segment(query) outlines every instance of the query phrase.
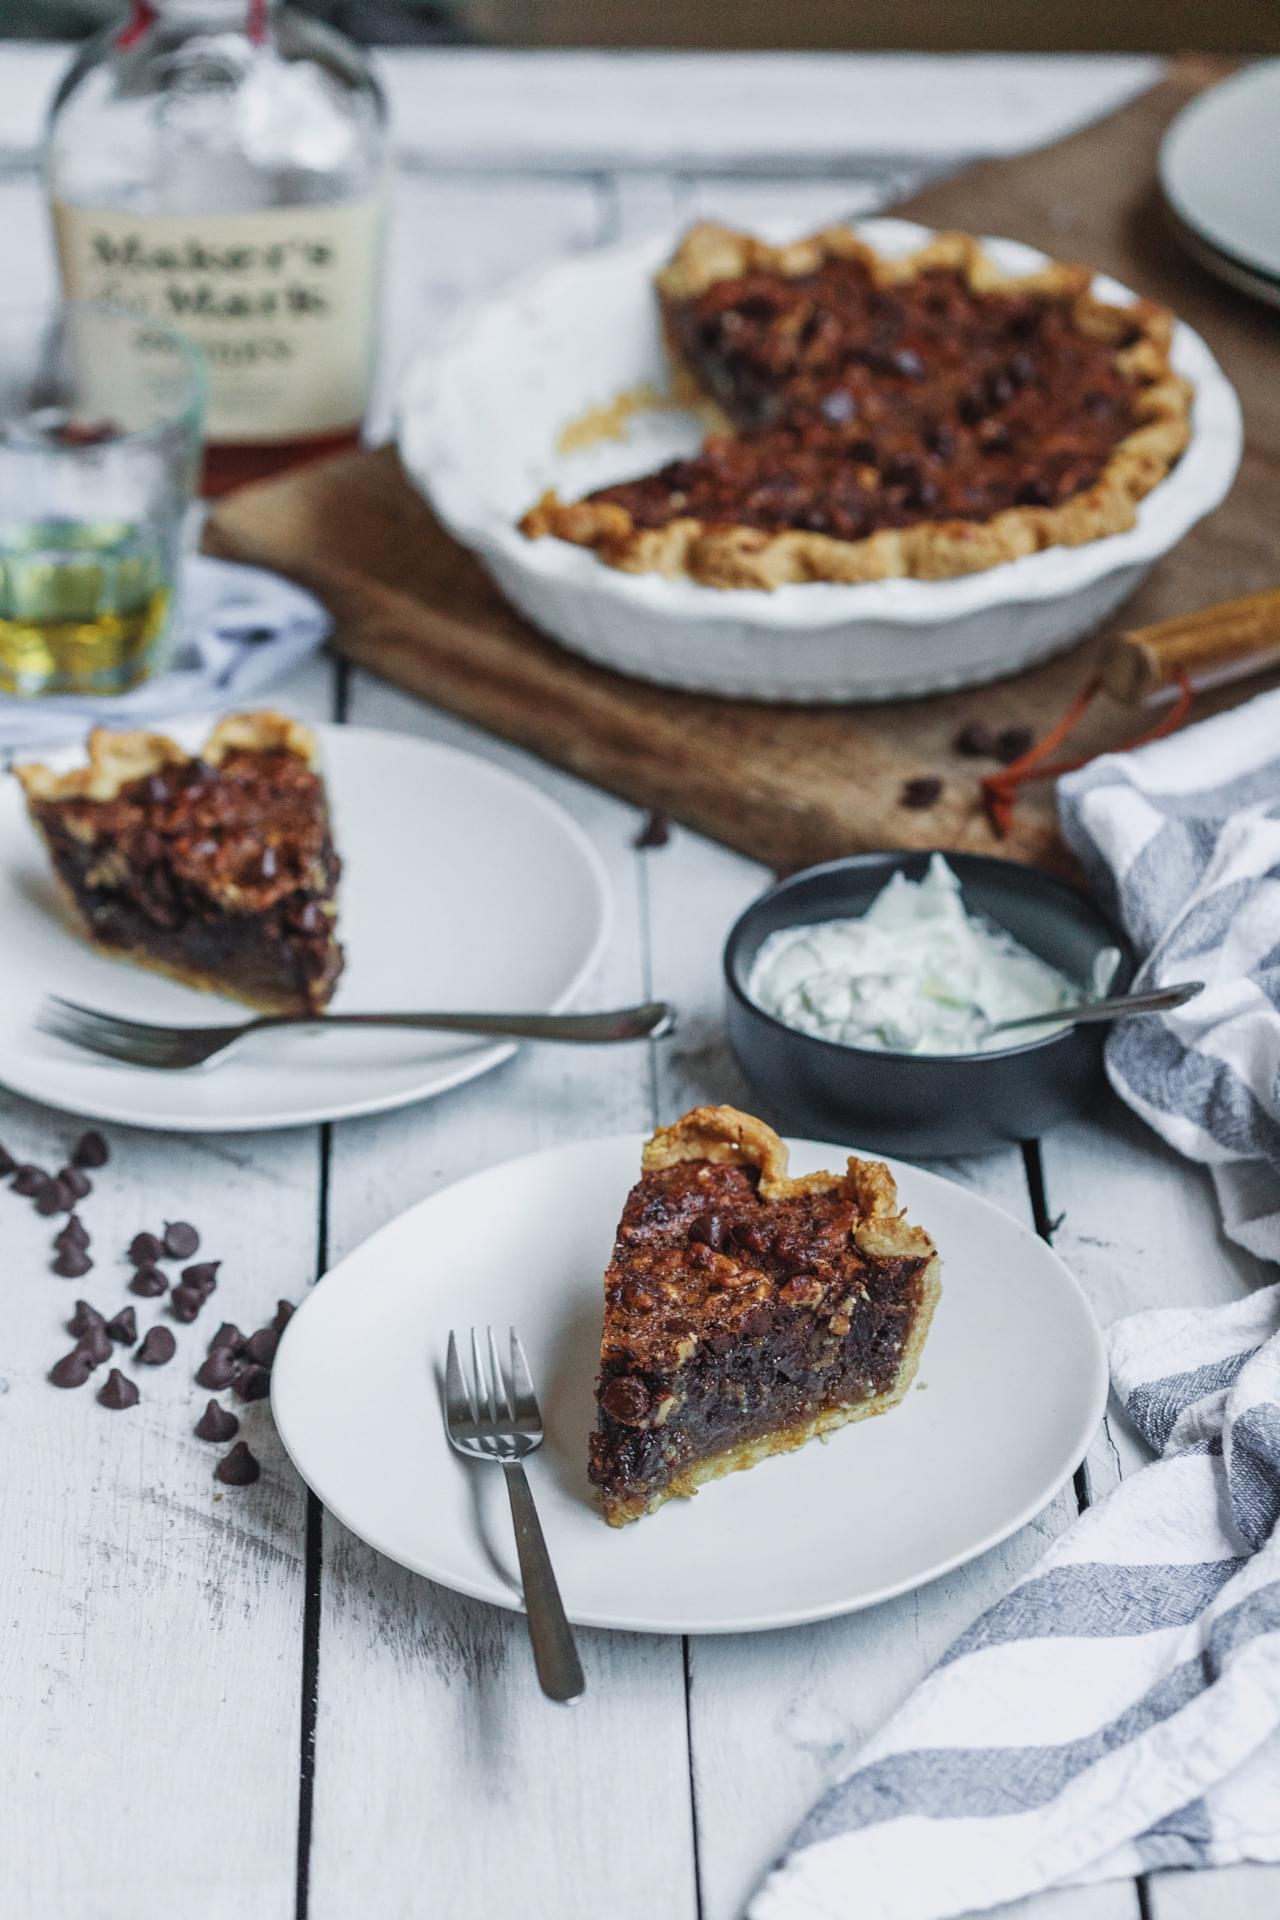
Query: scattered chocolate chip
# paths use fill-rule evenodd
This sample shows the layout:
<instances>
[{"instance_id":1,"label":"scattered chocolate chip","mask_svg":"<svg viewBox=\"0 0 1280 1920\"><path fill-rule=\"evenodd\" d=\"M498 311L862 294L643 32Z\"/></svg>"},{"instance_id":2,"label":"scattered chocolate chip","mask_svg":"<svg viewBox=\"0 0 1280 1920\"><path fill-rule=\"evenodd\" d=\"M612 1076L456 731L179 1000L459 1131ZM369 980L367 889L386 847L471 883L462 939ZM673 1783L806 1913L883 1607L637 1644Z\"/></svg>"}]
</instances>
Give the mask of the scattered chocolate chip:
<instances>
[{"instance_id":1,"label":"scattered chocolate chip","mask_svg":"<svg viewBox=\"0 0 1280 1920\"><path fill-rule=\"evenodd\" d=\"M107 1163L109 1156L107 1142L100 1132L92 1130L85 1133L76 1144L71 1157L73 1164L80 1168L99 1169Z\"/></svg>"},{"instance_id":2,"label":"scattered chocolate chip","mask_svg":"<svg viewBox=\"0 0 1280 1920\"><path fill-rule=\"evenodd\" d=\"M295 1311L294 1305L286 1300L280 1299L277 1304L276 1312L270 1324L281 1335Z\"/></svg>"},{"instance_id":3,"label":"scattered chocolate chip","mask_svg":"<svg viewBox=\"0 0 1280 1920\"><path fill-rule=\"evenodd\" d=\"M106 1331L111 1340L132 1347L138 1339L135 1308L127 1304L116 1316L106 1323Z\"/></svg>"},{"instance_id":4,"label":"scattered chocolate chip","mask_svg":"<svg viewBox=\"0 0 1280 1920\"><path fill-rule=\"evenodd\" d=\"M230 1453L219 1462L215 1469L215 1477L225 1484L233 1486L245 1486L256 1482L261 1472L260 1464L244 1441L237 1441Z\"/></svg>"},{"instance_id":5,"label":"scattered chocolate chip","mask_svg":"<svg viewBox=\"0 0 1280 1920\"><path fill-rule=\"evenodd\" d=\"M93 1366L90 1356L78 1345L53 1366L48 1375L50 1382L59 1388L74 1388L85 1385Z\"/></svg>"},{"instance_id":6,"label":"scattered chocolate chip","mask_svg":"<svg viewBox=\"0 0 1280 1920\"><path fill-rule=\"evenodd\" d=\"M244 1352L246 1359L255 1364L269 1369L273 1363L280 1336L272 1327L267 1326L256 1331L245 1341Z\"/></svg>"},{"instance_id":7,"label":"scattered chocolate chip","mask_svg":"<svg viewBox=\"0 0 1280 1920\"><path fill-rule=\"evenodd\" d=\"M38 1188L34 1196L35 1209L41 1216L51 1216L60 1212L69 1212L73 1205L73 1197L56 1177L46 1176Z\"/></svg>"},{"instance_id":8,"label":"scattered chocolate chip","mask_svg":"<svg viewBox=\"0 0 1280 1920\"><path fill-rule=\"evenodd\" d=\"M631 842L636 850L648 850L662 848L669 844L671 836L670 824L665 815L655 809L649 813Z\"/></svg>"},{"instance_id":9,"label":"scattered chocolate chip","mask_svg":"<svg viewBox=\"0 0 1280 1920\"><path fill-rule=\"evenodd\" d=\"M106 1326L105 1317L88 1303L78 1299L75 1304L75 1309L71 1318L67 1324L68 1331L78 1338L84 1335L90 1328Z\"/></svg>"},{"instance_id":10,"label":"scattered chocolate chip","mask_svg":"<svg viewBox=\"0 0 1280 1920\"><path fill-rule=\"evenodd\" d=\"M181 1279L183 1285L194 1287L206 1298L216 1289L216 1277L221 1261L211 1261L188 1266L182 1270Z\"/></svg>"},{"instance_id":11,"label":"scattered chocolate chip","mask_svg":"<svg viewBox=\"0 0 1280 1920\"><path fill-rule=\"evenodd\" d=\"M223 1408L215 1399L210 1399L204 1413L194 1428L195 1436L203 1440L220 1443L232 1438L239 1431L239 1419L230 1410Z\"/></svg>"},{"instance_id":12,"label":"scattered chocolate chip","mask_svg":"<svg viewBox=\"0 0 1280 1920\"><path fill-rule=\"evenodd\" d=\"M223 1322L209 1343L208 1353L212 1353L217 1350L224 1349L235 1355L239 1355L243 1350L246 1338L234 1324Z\"/></svg>"},{"instance_id":13,"label":"scattered chocolate chip","mask_svg":"<svg viewBox=\"0 0 1280 1920\"><path fill-rule=\"evenodd\" d=\"M72 1164L61 1168L57 1177L63 1188L77 1201L85 1198L92 1192L92 1184L85 1173Z\"/></svg>"},{"instance_id":14,"label":"scattered chocolate chip","mask_svg":"<svg viewBox=\"0 0 1280 1920\"><path fill-rule=\"evenodd\" d=\"M1018 759L1029 750L1033 743L1034 737L1032 729L1027 726L1012 726L1001 731L997 736L994 747L995 756L1004 764L1008 765Z\"/></svg>"},{"instance_id":15,"label":"scattered chocolate chip","mask_svg":"<svg viewBox=\"0 0 1280 1920\"><path fill-rule=\"evenodd\" d=\"M17 1167L12 1182L12 1191L22 1197L34 1197L48 1178L44 1170L32 1164L25 1164Z\"/></svg>"},{"instance_id":16,"label":"scattered chocolate chip","mask_svg":"<svg viewBox=\"0 0 1280 1920\"><path fill-rule=\"evenodd\" d=\"M92 1259L84 1249L73 1245L69 1245L60 1249L52 1265L52 1271L61 1278L81 1278L91 1270L94 1264Z\"/></svg>"},{"instance_id":17,"label":"scattered chocolate chip","mask_svg":"<svg viewBox=\"0 0 1280 1920\"><path fill-rule=\"evenodd\" d=\"M7 1177L16 1171L17 1164L13 1156L0 1144L0 1178Z\"/></svg>"},{"instance_id":18,"label":"scattered chocolate chip","mask_svg":"<svg viewBox=\"0 0 1280 1920\"><path fill-rule=\"evenodd\" d=\"M96 1396L100 1404L112 1410L124 1410L137 1404L140 1396L137 1384L124 1376L118 1369L112 1368L106 1381Z\"/></svg>"},{"instance_id":19,"label":"scattered chocolate chip","mask_svg":"<svg viewBox=\"0 0 1280 1920\"><path fill-rule=\"evenodd\" d=\"M218 1392L231 1384L237 1372L237 1359L227 1347L215 1347L202 1363L195 1376L197 1384Z\"/></svg>"},{"instance_id":20,"label":"scattered chocolate chip","mask_svg":"<svg viewBox=\"0 0 1280 1920\"><path fill-rule=\"evenodd\" d=\"M83 1251L90 1243L90 1235L77 1215L73 1212L55 1237L54 1246L60 1251L70 1247Z\"/></svg>"},{"instance_id":21,"label":"scattered chocolate chip","mask_svg":"<svg viewBox=\"0 0 1280 1920\"><path fill-rule=\"evenodd\" d=\"M138 1232L129 1244L128 1255L136 1266L153 1265L164 1256L165 1249L160 1239L154 1234L147 1232Z\"/></svg>"},{"instance_id":22,"label":"scattered chocolate chip","mask_svg":"<svg viewBox=\"0 0 1280 1920\"><path fill-rule=\"evenodd\" d=\"M935 776L922 776L907 781L903 784L899 798L901 806L913 810L924 810L933 806L943 793L943 781Z\"/></svg>"},{"instance_id":23,"label":"scattered chocolate chip","mask_svg":"<svg viewBox=\"0 0 1280 1920\"><path fill-rule=\"evenodd\" d=\"M151 1264L140 1265L129 1283L130 1290L142 1297L156 1297L164 1292L168 1284L164 1276L157 1267Z\"/></svg>"},{"instance_id":24,"label":"scattered chocolate chip","mask_svg":"<svg viewBox=\"0 0 1280 1920\"><path fill-rule=\"evenodd\" d=\"M196 1229L187 1222L180 1221L166 1224L163 1244L165 1253L172 1258L187 1259L199 1249L200 1237Z\"/></svg>"},{"instance_id":25,"label":"scattered chocolate chip","mask_svg":"<svg viewBox=\"0 0 1280 1920\"><path fill-rule=\"evenodd\" d=\"M606 1385L600 1396L600 1403L606 1413L621 1424L632 1426L641 1426L650 1409L650 1395L643 1382L630 1376L617 1376Z\"/></svg>"},{"instance_id":26,"label":"scattered chocolate chip","mask_svg":"<svg viewBox=\"0 0 1280 1920\"><path fill-rule=\"evenodd\" d=\"M714 1213L705 1213L695 1217L688 1228L688 1237L691 1241L704 1243L713 1249L720 1249L724 1238L724 1225L721 1217Z\"/></svg>"},{"instance_id":27,"label":"scattered chocolate chip","mask_svg":"<svg viewBox=\"0 0 1280 1920\"><path fill-rule=\"evenodd\" d=\"M181 1284L174 1287L170 1299L170 1309L174 1317L184 1323L190 1323L196 1318L205 1302L206 1296L200 1288Z\"/></svg>"},{"instance_id":28,"label":"scattered chocolate chip","mask_svg":"<svg viewBox=\"0 0 1280 1920\"><path fill-rule=\"evenodd\" d=\"M264 1366L253 1364L242 1364L237 1369L234 1380L235 1389L241 1400L247 1403L267 1397L270 1390L270 1374Z\"/></svg>"},{"instance_id":29,"label":"scattered chocolate chip","mask_svg":"<svg viewBox=\"0 0 1280 1920\"><path fill-rule=\"evenodd\" d=\"M93 1366L100 1365L112 1357L112 1344L105 1328L105 1323L90 1326L81 1337L78 1344Z\"/></svg>"},{"instance_id":30,"label":"scattered chocolate chip","mask_svg":"<svg viewBox=\"0 0 1280 1920\"><path fill-rule=\"evenodd\" d=\"M954 751L963 756L978 758L993 758L996 754L996 735L994 730L982 721L972 721L962 728L955 736L952 743Z\"/></svg>"},{"instance_id":31,"label":"scattered chocolate chip","mask_svg":"<svg viewBox=\"0 0 1280 1920\"><path fill-rule=\"evenodd\" d=\"M156 1325L149 1330L135 1356L138 1364L162 1365L171 1360L176 1350L176 1340L171 1330L162 1325Z\"/></svg>"}]
</instances>

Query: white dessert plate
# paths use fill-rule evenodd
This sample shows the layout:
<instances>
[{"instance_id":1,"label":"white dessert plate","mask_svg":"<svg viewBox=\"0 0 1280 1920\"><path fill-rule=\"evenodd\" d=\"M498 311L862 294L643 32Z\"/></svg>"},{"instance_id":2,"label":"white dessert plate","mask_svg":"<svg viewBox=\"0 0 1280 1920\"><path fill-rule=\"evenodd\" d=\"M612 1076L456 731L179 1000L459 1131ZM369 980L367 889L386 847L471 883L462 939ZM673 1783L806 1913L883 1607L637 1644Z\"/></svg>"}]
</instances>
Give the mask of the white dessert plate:
<instances>
[{"instance_id":1,"label":"white dessert plate","mask_svg":"<svg viewBox=\"0 0 1280 1920\"><path fill-rule=\"evenodd\" d=\"M1159 176L1163 193L1181 223L1208 245L1209 253L1197 250L1197 258L1216 272L1215 253L1257 276L1280 278L1280 59L1254 65L1198 97L1179 114L1164 136L1159 157Z\"/></svg>"},{"instance_id":2,"label":"white dessert plate","mask_svg":"<svg viewBox=\"0 0 1280 1920\"><path fill-rule=\"evenodd\" d=\"M1081 1289L1055 1254L1029 1230L965 1188L913 1167L890 1162L911 1217L932 1231L943 1260L943 1291L915 1386L897 1409L713 1484L619 1531L603 1522L585 1475L601 1323L602 1277L624 1198L638 1172L640 1137L589 1140L495 1166L434 1194L384 1227L321 1280L291 1321L273 1368L272 1404L279 1431L298 1471L337 1518L388 1557L455 1590L510 1609L522 1605L502 1472L451 1453L438 1392L449 1328L517 1325L529 1357L547 1436L528 1467L568 1613L581 1624L660 1632L739 1632L803 1623L869 1606L935 1578L1005 1539L1051 1500L1083 1456L1106 1404L1107 1373L1101 1337ZM848 1148L793 1141L793 1171L843 1166Z\"/></svg>"},{"instance_id":3,"label":"white dessert plate","mask_svg":"<svg viewBox=\"0 0 1280 1920\"><path fill-rule=\"evenodd\" d=\"M518 530L517 519L551 485L568 499L691 450L702 436L694 416L672 408L639 410L630 419L626 438L558 452L563 428L639 387L666 389L668 373L651 276L675 245L669 235L557 261L465 313L410 366L401 394L398 443L406 470L453 535L476 552L512 603L542 630L598 663L637 677L693 691L774 702L878 701L927 695L1016 673L1094 630L1136 588L1155 562L1225 496L1239 464L1242 439L1239 403L1203 339L1182 323L1175 330L1171 361L1195 385L1191 442L1175 469L1140 504L1133 529L1077 547L1053 547L985 572L950 580L793 584L774 591L728 590L609 568L592 552L553 538L529 541ZM930 237L928 228L883 217L856 223L855 231L887 256L915 250ZM1046 256L1019 242L988 238L983 243L1003 269L1025 275L1044 265ZM1093 291L1122 305L1136 296L1100 275Z\"/></svg>"},{"instance_id":4,"label":"white dessert plate","mask_svg":"<svg viewBox=\"0 0 1280 1920\"><path fill-rule=\"evenodd\" d=\"M609 916L608 881L591 843L562 809L525 781L453 748L371 728L318 727L338 849L343 859L339 929L348 959L332 1010L555 1010L568 1003L591 970L605 940ZM16 780L0 780L0 1084L76 1115L152 1128L202 1132L280 1128L391 1109L455 1087L507 1059L514 1048L403 1032L355 1033L309 1029L250 1042L222 1064L179 1074L135 1069L87 1054L35 1032L31 1016L45 990L121 1016L174 1024L205 1025L251 1017L241 1004L193 990L96 950L81 937L56 888L45 851L31 827ZM206 720L167 729L191 749L208 735ZM54 764L76 764L73 752L47 756Z\"/></svg>"}]
</instances>

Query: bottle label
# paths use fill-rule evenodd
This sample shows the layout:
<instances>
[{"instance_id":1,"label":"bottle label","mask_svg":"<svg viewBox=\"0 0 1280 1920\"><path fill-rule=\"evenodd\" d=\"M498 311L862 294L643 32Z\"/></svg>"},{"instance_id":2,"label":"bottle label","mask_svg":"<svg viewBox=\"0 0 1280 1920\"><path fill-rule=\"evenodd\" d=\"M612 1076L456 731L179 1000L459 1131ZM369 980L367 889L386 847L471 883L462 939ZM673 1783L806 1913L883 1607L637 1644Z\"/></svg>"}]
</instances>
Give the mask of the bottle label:
<instances>
[{"instance_id":1,"label":"bottle label","mask_svg":"<svg viewBox=\"0 0 1280 1920\"><path fill-rule=\"evenodd\" d=\"M225 443L275 443L341 431L359 425L368 397L374 350L382 197L378 194L345 203L268 209L234 214L138 214L53 202L53 218L65 292L71 298L106 301L169 323L206 350L210 369L209 441Z\"/></svg>"}]
</instances>

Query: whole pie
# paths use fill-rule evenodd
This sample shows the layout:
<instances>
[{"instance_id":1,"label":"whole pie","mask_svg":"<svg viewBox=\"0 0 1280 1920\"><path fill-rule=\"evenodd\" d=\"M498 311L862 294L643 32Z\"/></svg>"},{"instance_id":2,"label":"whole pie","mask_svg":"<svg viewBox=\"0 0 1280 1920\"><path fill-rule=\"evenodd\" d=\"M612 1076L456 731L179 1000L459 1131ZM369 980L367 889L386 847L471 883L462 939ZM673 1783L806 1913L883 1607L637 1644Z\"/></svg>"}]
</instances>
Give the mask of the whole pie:
<instances>
[{"instance_id":1,"label":"whole pie","mask_svg":"<svg viewBox=\"0 0 1280 1920\"><path fill-rule=\"evenodd\" d=\"M265 1012L319 1012L331 998L344 962L336 936L336 892L340 871L314 737L308 728L275 712L263 711L224 718L195 757L161 734L96 730L89 737L87 766L62 774L36 762L15 768L33 820L87 936L102 947L203 989L232 995Z\"/></svg>"},{"instance_id":2,"label":"whole pie","mask_svg":"<svg viewBox=\"0 0 1280 1920\"><path fill-rule=\"evenodd\" d=\"M983 570L1053 545L1077 546L1132 526L1138 501L1165 477L1188 443L1191 388L1171 368L1172 315L1147 301L1117 307L1093 298L1090 269L1054 263L1024 278L1007 275L968 234L940 234L913 256L885 259L843 227L779 248L717 225L693 227L656 280L678 387L699 397L714 426L698 453L567 503L549 492L520 522L529 537L553 536L595 549L604 561L623 570L687 576L712 586L766 588L803 580L857 582L907 575L933 580Z\"/></svg>"},{"instance_id":3,"label":"whole pie","mask_svg":"<svg viewBox=\"0 0 1280 1920\"><path fill-rule=\"evenodd\" d=\"M914 1377L940 1290L939 1257L926 1231L904 1220L890 1171L881 1163L850 1158L845 1171L789 1179L787 1147L764 1122L728 1107L702 1107L655 1133L643 1152L641 1177L626 1201L607 1273L596 1426L590 1442L589 1471L609 1523L620 1526L713 1479L898 1404Z\"/></svg>"}]
</instances>

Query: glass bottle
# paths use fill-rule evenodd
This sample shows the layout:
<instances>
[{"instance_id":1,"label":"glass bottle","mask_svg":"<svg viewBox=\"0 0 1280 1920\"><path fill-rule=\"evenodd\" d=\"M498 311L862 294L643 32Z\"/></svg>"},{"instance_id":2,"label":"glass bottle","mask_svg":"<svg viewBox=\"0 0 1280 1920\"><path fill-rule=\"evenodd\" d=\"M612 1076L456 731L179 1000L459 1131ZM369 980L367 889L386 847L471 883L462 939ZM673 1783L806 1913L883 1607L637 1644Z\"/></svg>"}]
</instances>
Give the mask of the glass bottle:
<instances>
[{"instance_id":1,"label":"glass bottle","mask_svg":"<svg viewBox=\"0 0 1280 1920\"><path fill-rule=\"evenodd\" d=\"M205 491L212 493L356 442L368 399L375 350L386 168L386 118L383 97L362 53L341 34L269 0L135 0L128 20L89 41L73 62L54 98L47 137L46 176L64 289L68 297L109 301L166 320L204 348L211 365Z\"/></svg>"}]
</instances>

